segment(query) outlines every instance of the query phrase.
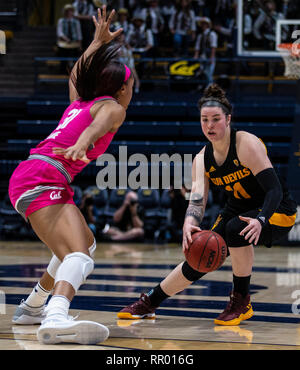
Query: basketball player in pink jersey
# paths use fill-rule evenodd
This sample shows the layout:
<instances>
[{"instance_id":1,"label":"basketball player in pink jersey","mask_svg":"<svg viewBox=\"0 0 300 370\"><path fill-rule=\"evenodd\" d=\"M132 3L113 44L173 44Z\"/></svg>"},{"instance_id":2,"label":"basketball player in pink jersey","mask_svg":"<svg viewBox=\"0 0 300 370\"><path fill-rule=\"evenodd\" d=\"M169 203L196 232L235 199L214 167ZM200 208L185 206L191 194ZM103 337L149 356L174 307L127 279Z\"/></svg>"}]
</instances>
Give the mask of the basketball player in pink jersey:
<instances>
[{"instance_id":1,"label":"basketball player in pink jersey","mask_svg":"<svg viewBox=\"0 0 300 370\"><path fill-rule=\"evenodd\" d=\"M119 46L109 43L123 31L110 32L109 27L114 14L113 10L107 18L105 5L102 12L98 9L98 20L94 16L95 32L94 40L74 66L69 81L70 105L64 113L56 129L35 148L31 150L29 158L18 166L11 177L9 185L9 196L16 210L29 222L37 235L53 252L53 256L46 271L28 298L17 307L13 320L15 324L29 324L42 323L37 332L38 340L45 344L53 344L63 342L70 342L84 344L95 344L106 340L110 332L106 326L90 321L74 321L68 314L70 303L80 286L94 269L93 253L96 247L94 237L85 220L73 200L73 192L70 185L76 175L90 162L105 152L118 129L124 121L127 108L131 100L134 80L129 68L118 61L117 56ZM53 294L47 306L44 305L53 287Z\"/></svg>"}]
</instances>

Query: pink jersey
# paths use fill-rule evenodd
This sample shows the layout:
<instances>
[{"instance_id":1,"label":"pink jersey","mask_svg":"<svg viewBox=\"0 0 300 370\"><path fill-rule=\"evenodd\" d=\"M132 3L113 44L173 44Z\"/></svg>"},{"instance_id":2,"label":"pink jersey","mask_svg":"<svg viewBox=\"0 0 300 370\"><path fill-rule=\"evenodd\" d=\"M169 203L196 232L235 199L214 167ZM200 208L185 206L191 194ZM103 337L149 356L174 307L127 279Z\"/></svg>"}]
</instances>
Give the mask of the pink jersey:
<instances>
[{"instance_id":1,"label":"pink jersey","mask_svg":"<svg viewBox=\"0 0 300 370\"><path fill-rule=\"evenodd\" d=\"M90 109L96 101L107 100L115 100L109 96L103 96L87 102L86 101L78 100L74 101L65 111L57 127L49 136L30 151L30 155L41 155L46 156L61 162L64 168L73 180L76 175L82 171L87 164L81 160L74 161L71 159L65 159L64 156L54 154L51 150L55 147L67 148L75 144L82 132L92 123L93 119L90 113ZM104 136L100 137L94 144L92 149L87 151L87 156L91 161L96 159L106 151L115 134L111 132L107 132Z\"/></svg>"}]
</instances>

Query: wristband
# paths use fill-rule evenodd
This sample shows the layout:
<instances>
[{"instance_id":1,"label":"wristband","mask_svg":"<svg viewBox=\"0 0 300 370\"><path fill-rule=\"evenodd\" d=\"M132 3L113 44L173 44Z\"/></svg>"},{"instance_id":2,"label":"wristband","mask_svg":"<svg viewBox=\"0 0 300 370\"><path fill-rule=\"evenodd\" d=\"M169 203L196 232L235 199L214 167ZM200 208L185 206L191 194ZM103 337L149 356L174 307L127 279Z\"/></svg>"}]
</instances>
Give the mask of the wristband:
<instances>
[{"instance_id":1,"label":"wristband","mask_svg":"<svg viewBox=\"0 0 300 370\"><path fill-rule=\"evenodd\" d=\"M260 223L263 228L266 224L266 222L265 217L261 216L257 216L256 218Z\"/></svg>"}]
</instances>

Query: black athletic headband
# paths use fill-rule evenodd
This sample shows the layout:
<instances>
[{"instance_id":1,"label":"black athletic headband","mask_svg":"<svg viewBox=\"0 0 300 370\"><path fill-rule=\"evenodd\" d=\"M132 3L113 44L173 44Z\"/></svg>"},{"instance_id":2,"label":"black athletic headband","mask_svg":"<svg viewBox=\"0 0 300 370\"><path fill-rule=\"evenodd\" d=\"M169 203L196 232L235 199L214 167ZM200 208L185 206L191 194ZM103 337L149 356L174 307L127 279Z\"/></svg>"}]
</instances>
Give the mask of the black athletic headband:
<instances>
[{"instance_id":1,"label":"black athletic headband","mask_svg":"<svg viewBox=\"0 0 300 370\"><path fill-rule=\"evenodd\" d=\"M204 107L220 107L225 113L227 115L231 114L230 110L225 105L218 101L213 99L212 99L205 102L201 105L201 110Z\"/></svg>"}]
</instances>

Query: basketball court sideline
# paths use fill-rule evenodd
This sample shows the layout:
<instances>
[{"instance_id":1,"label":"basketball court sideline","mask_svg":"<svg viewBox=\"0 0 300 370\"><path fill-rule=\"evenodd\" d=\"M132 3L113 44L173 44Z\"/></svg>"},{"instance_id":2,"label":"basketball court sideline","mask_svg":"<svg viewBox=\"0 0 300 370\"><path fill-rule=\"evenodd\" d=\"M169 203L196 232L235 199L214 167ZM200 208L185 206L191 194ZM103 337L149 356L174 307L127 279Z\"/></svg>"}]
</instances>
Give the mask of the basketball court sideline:
<instances>
[{"instance_id":1,"label":"basketball court sideline","mask_svg":"<svg viewBox=\"0 0 300 370\"><path fill-rule=\"evenodd\" d=\"M289 350L300 349L300 319L298 306L300 294L300 251L292 247L274 247L270 249L256 246L254 267L252 275L251 293L254 316L249 320L242 322L240 326L227 327L214 325L214 319L226 306L231 288L232 277L230 256L219 270L210 273L177 296L164 302L158 310L156 320L118 320L116 314L122 308L137 299L141 292L146 292L156 285L183 259L181 245L125 244L98 244L96 255L95 269L81 288L71 305L70 314L76 316L79 312L81 320L92 320L107 325L110 330L110 337L104 342L95 346L85 346L70 344L52 345L46 346L39 343L36 337L37 326L28 326L12 325L11 320L16 307L31 291L35 283L44 271L51 255L43 244L36 242L7 242L1 241L0 246L1 263L0 268L0 348L5 350L14 349L67 349L124 350L128 349L149 350L243 350L248 349L259 350Z\"/></svg>"}]
</instances>

